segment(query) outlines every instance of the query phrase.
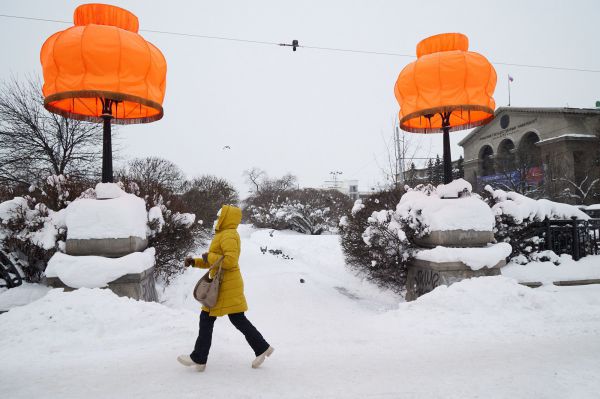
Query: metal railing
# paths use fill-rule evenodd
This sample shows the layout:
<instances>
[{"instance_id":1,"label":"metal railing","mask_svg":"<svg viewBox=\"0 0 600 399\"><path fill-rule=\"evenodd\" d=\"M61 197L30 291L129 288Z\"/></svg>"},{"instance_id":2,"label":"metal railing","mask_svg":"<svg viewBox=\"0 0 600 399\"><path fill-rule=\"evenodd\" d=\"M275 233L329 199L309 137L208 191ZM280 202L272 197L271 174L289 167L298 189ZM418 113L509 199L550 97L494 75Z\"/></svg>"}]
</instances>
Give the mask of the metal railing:
<instances>
[{"instance_id":1,"label":"metal railing","mask_svg":"<svg viewBox=\"0 0 600 399\"><path fill-rule=\"evenodd\" d=\"M570 220L552 220L546 219L542 222L537 223L533 228L543 240L543 248L554 252L559 255L564 254L568 254L572 256L574 260L578 260L588 255L600 255L600 219L580 220L574 218Z\"/></svg>"}]
</instances>

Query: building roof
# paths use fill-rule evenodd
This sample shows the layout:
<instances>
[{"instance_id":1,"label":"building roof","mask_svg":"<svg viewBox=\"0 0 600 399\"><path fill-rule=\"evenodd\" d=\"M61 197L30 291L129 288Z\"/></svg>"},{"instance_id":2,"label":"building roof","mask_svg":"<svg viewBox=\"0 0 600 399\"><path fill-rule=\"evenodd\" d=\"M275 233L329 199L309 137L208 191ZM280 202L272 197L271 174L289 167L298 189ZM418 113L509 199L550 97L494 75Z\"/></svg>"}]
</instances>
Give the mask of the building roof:
<instances>
[{"instance_id":1,"label":"building roof","mask_svg":"<svg viewBox=\"0 0 600 399\"><path fill-rule=\"evenodd\" d=\"M498 107L494 114L494 119L504 112L519 113L526 113L551 114L549 113L568 114L593 115L600 116L600 108L579 108L557 107ZM484 125L474 129L458 143L461 147L462 146L478 133L480 130L484 129L489 125Z\"/></svg>"}]
</instances>

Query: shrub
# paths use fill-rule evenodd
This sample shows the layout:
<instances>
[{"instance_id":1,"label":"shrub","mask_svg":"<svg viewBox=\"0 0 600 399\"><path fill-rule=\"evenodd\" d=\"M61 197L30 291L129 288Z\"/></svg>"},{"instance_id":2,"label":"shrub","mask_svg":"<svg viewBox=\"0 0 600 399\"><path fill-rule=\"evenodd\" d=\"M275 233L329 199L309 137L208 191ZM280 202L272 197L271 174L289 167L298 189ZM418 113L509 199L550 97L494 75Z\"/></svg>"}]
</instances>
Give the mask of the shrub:
<instances>
[{"instance_id":1,"label":"shrub","mask_svg":"<svg viewBox=\"0 0 600 399\"><path fill-rule=\"evenodd\" d=\"M208 175L204 175L185 184L185 190L181 199L186 210L195 214L197 219L207 228L211 227L216 219L216 215L222 205L228 204L231 205L237 205L239 201L238 194L233 185L226 180L215 176Z\"/></svg>"},{"instance_id":2,"label":"shrub","mask_svg":"<svg viewBox=\"0 0 600 399\"><path fill-rule=\"evenodd\" d=\"M542 251L545 246L545 234L540 227L540 222L547 220L569 220L573 218L583 220L590 218L575 206L542 199L536 200L515 192L508 192L501 190L494 190L491 186L486 186L482 195L484 199L495 213L496 224L494 234L497 241L510 243L513 250L511 254L512 260L518 263L524 264L530 261L550 260L556 263L558 258L549 251Z\"/></svg>"},{"instance_id":3,"label":"shrub","mask_svg":"<svg viewBox=\"0 0 600 399\"><path fill-rule=\"evenodd\" d=\"M401 188L377 192L364 199L356 201L350 214L344 216L340 222L340 236L342 249L347 263L351 269L382 287L400 292L404 289L406 278L406 265L412 254L412 244L402 229L409 229L403 221L398 219L394 210L404 192Z\"/></svg>"},{"instance_id":4,"label":"shrub","mask_svg":"<svg viewBox=\"0 0 600 399\"><path fill-rule=\"evenodd\" d=\"M336 190L321 190L309 188L288 190L276 196L269 195L268 199L262 198L260 193L255 193L250 200L245 210L248 219L255 227L279 229L290 229L304 234L319 235L326 231L336 232L340 218L350 209L351 201L348 196Z\"/></svg>"},{"instance_id":5,"label":"shrub","mask_svg":"<svg viewBox=\"0 0 600 399\"><path fill-rule=\"evenodd\" d=\"M172 278L183 272L182 262L185 256L194 251L196 247L207 238L207 234L205 230L201 229L197 223L194 223L195 217L193 214L176 212L161 204L150 209L149 214L149 224L150 234L148 238L149 246L154 247L156 251L156 265L154 271L156 277L161 279L168 286Z\"/></svg>"},{"instance_id":6,"label":"shrub","mask_svg":"<svg viewBox=\"0 0 600 399\"><path fill-rule=\"evenodd\" d=\"M43 203L37 203L35 198L29 196L25 197L16 197L12 200L4 202L0 205L3 210L0 214L0 245L4 251L21 260L23 273L26 281L33 282L39 282L49 260L58 250L63 248L66 232L63 217L63 213L50 210Z\"/></svg>"}]
</instances>

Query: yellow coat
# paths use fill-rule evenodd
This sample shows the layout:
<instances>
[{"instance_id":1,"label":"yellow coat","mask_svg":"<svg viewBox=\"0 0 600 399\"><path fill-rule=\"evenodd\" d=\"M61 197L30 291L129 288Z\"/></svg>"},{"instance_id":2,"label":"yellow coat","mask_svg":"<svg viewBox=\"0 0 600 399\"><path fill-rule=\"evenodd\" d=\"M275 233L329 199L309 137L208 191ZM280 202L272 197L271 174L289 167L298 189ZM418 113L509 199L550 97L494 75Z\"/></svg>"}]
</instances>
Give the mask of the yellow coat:
<instances>
[{"instance_id":1,"label":"yellow coat","mask_svg":"<svg viewBox=\"0 0 600 399\"><path fill-rule=\"evenodd\" d=\"M245 312L248 308L244 294L244 285L238 262L241 250L239 234L236 229L240 223L242 218L242 214L241 209L233 206L225 205L221 209L221 213L217 221L215 229L216 233L210 245L208 255L208 262L204 262L202 258L194 258L194 267L207 268L214 264L221 256L225 256L222 265L223 273L219 293L218 300L215 306L209 309L203 306L202 310L210 312L210 316L221 316L234 313Z\"/></svg>"}]
</instances>

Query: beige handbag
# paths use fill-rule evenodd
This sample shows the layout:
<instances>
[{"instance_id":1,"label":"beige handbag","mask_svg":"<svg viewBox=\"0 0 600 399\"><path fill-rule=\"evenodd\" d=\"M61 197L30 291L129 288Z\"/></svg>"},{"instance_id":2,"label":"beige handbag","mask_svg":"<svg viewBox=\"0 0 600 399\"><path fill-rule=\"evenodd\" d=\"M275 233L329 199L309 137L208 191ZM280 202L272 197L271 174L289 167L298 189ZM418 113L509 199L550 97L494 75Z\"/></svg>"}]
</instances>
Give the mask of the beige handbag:
<instances>
[{"instance_id":1,"label":"beige handbag","mask_svg":"<svg viewBox=\"0 0 600 399\"><path fill-rule=\"evenodd\" d=\"M199 280L193 291L194 298L207 308L213 307L217 303L220 284L222 277L222 269L221 265L225 256L221 256L209 269L203 277ZM213 278L210 277L210 272L214 269L218 269Z\"/></svg>"}]
</instances>

